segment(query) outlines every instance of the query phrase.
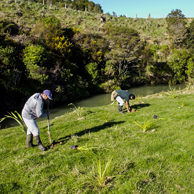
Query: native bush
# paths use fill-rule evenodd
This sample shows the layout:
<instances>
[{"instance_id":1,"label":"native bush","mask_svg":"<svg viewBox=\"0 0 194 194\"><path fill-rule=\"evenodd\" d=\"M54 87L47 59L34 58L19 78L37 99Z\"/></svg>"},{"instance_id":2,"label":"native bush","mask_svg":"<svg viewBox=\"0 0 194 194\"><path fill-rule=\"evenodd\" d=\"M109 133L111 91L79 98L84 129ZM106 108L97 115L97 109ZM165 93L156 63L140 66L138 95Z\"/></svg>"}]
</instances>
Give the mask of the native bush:
<instances>
[{"instance_id":1,"label":"native bush","mask_svg":"<svg viewBox=\"0 0 194 194\"><path fill-rule=\"evenodd\" d=\"M143 58L142 56L141 65L145 70L146 82L150 83L153 85L155 84L168 83L169 80L172 74L172 71L168 64L166 62L170 52L168 46L166 45L161 46L157 45L153 45L149 44L144 49L142 53Z\"/></svg>"},{"instance_id":2,"label":"native bush","mask_svg":"<svg viewBox=\"0 0 194 194\"><path fill-rule=\"evenodd\" d=\"M111 50L105 54L105 59L114 65L112 66L115 72L114 75L114 79L117 84L117 85L122 86L129 87L126 84L130 77L131 66L137 62L137 58L139 54L138 54L142 46L139 35L139 33L135 30L131 28L123 27L117 27L106 24L104 27L105 33L107 34L107 38L110 44L109 50Z\"/></svg>"},{"instance_id":3,"label":"native bush","mask_svg":"<svg viewBox=\"0 0 194 194\"><path fill-rule=\"evenodd\" d=\"M187 33L185 17L181 10L177 9L175 10L173 10L167 15L166 20L168 27L167 25L167 30L170 35L174 37L173 41L174 41L175 44L179 44L184 42L183 41L186 37L186 33Z\"/></svg>"},{"instance_id":4,"label":"native bush","mask_svg":"<svg viewBox=\"0 0 194 194\"><path fill-rule=\"evenodd\" d=\"M159 45L149 45L151 46L150 51L153 56L153 60L156 61L158 61L159 57L157 52L159 49Z\"/></svg>"},{"instance_id":5,"label":"native bush","mask_svg":"<svg viewBox=\"0 0 194 194\"><path fill-rule=\"evenodd\" d=\"M111 93L112 91L121 89L120 86L118 86L117 82L113 79L109 79L109 80L99 85L100 88L107 93Z\"/></svg>"},{"instance_id":6,"label":"native bush","mask_svg":"<svg viewBox=\"0 0 194 194\"><path fill-rule=\"evenodd\" d=\"M189 58L189 54L186 49L184 49L181 51L174 49L170 58L169 57L169 61L167 63L171 69L173 73L173 77L171 81L172 81L173 84L179 83L183 83L186 79L186 75L185 71L187 67L187 61Z\"/></svg>"},{"instance_id":7,"label":"native bush","mask_svg":"<svg viewBox=\"0 0 194 194\"><path fill-rule=\"evenodd\" d=\"M46 70L45 66L44 66L47 59L46 56L46 52L45 48L39 45L30 45L25 48L23 52L24 52L24 57L23 61L28 71L29 78L39 81L42 85L46 79L47 81L48 76L46 74Z\"/></svg>"},{"instance_id":8,"label":"native bush","mask_svg":"<svg viewBox=\"0 0 194 194\"><path fill-rule=\"evenodd\" d=\"M104 26L104 28L108 35L109 40L110 40L114 41L115 45L120 45L121 48L128 49L133 49L135 46L140 40L139 33L135 29L124 27L118 27L108 26Z\"/></svg>"},{"instance_id":9,"label":"native bush","mask_svg":"<svg viewBox=\"0 0 194 194\"><path fill-rule=\"evenodd\" d=\"M98 64L96 63L90 63L86 65L86 70L91 77L91 80L93 84L97 84L98 80L98 74L99 76L98 69Z\"/></svg>"},{"instance_id":10,"label":"native bush","mask_svg":"<svg viewBox=\"0 0 194 194\"><path fill-rule=\"evenodd\" d=\"M169 55L170 51L169 47L167 46L169 45L162 45L160 48L160 56L162 61L167 61L167 56Z\"/></svg>"},{"instance_id":11,"label":"native bush","mask_svg":"<svg viewBox=\"0 0 194 194\"><path fill-rule=\"evenodd\" d=\"M113 65L110 61L106 61L105 68L104 69L104 73L107 78L107 79L112 78L114 78L114 75L115 73Z\"/></svg>"},{"instance_id":12,"label":"native bush","mask_svg":"<svg viewBox=\"0 0 194 194\"><path fill-rule=\"evenodd\" d=\"M188 28L187 27L188 32L187 37L185 41L188 48L193 48L194 46L193 42L194 44L194 20L192 20Z\"/></svg>"},{"instance_id":13,"label":"native bush","mask_svg":"<svg viewBox=\"0 0 194 194\"><path fill-rule=\"evenodd\" d=\"M61 37L57 36L53 36L52 38L51 36L51 40L49 39L46 40L47 45L52 49L54 49L60 54L64 57L64 55L67 59L67 55L68 57L71 53L72 44L68 39L63 36Z\"/></svg>"},{"instance_id":14,"label":"native bush","mask_svg":"<svg viewBox=\"0 0 194 194\"><path fill-rule=\"evenodd\" d=\"M11 62L12 64L12 58L9 56L13 56L15 51L14 48L15 47L9 46L5 47L5 48L1 46L0 49L0 53L2 62L8 66Z\"/></svg>"},{"instance_id":15,"label":"native bush","mask_svg":"<svg viewBox=\"0 0 194 194\"><path fill-rule=\"evenodd\" d=\"M88 57L88 62L95 62L100 63L102 62L104 58L104 54L108 51L109 47L109 44L106 39L98 35L90 34L84 34L78 33L73 37L73 41L77 43L76 44L80 45L80 46L82 50L86 56L87 59Z\"/></svg>"},{"instance_id":16,"label":"native bush","mask_svg":"<svg viewBox=\"0 0 194 194\"><path fill-rule=\"evenodd\" d=\"M36 25L31 31L32 35L36 35L36 37L38 37L40 42L45 43L46 39L47 41L51 41L53 36L61 36L62 34L61 26L60 21L60 20L55 17L46 17L48 18L44 18L38 21Z\"/></svg>"},{"instance_id":17,"label":"native bush","mask_svg":"<svg viewBox=\"0 0 194 194\"><path fill-rule=\"evenodd\" d=\"M187 67L186 71L185 71L188 77L189 81L192 81L194 78L194 56L191 56L187 61Z\"/></svg>"},{"instance_id":18,"label":"native bush","mask_svg":"<svg viewBox=\"0 0 194 194\"><path fill-rule=\"evenodd\" d=\"M73 73L71 73L75 70L76 66L75 64L70 62L67 60L61 64L61 71L59 76L62 78L57 80L60 82L58 83L63 82L67 82L69 81L72 76L73 78Z\"/></svg>"},{"instance_id":19,"label":"native bush","mask_svg":"<svg viewBox=\"0 0 194 194\"><path fill-rule=\"evenodd\" d=\"M12 89L20 83L21 75L22 75L22 71L24 71L24 66L20 57L21 48L17 44L12 41L8 40L5 40L7 41L3 43L6 45L0 46L0 75L1 73L0 80L0 84L2 85L8 90Z\"/></svg>"}]
</instances>

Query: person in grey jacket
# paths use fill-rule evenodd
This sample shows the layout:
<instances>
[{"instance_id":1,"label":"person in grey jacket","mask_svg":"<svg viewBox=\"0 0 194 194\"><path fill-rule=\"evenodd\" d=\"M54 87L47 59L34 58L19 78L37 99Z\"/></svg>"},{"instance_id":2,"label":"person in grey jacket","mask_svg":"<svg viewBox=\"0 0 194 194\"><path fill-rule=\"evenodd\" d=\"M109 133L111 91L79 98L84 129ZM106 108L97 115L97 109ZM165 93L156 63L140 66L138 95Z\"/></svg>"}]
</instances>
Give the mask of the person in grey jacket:
<instances>
[{"instance_id":1,"label":"person in grey jacket","mask_svg":"<svg viewBox=\"0 0 194 194\"><path fill-rule=\"evenodd\" d=\"M26 140L27 148L33 147L33 143L32 145L33 139L33 135L34 137L36 142L39 149L39 150L44 151L47 149L43 146L39 136L40 132L36 122L36 119L41 117L45 117L50 115L50 112L44 113L43 112L43 108L44 102L45 100L48 104L49 103L51 102L48 100L52 100L52 94L50 90L45 90L41 93L36 93L31 96L27 101L24 106L22 112L22 117L27 127L27 136Z\"/></svg>"}]
</instances>

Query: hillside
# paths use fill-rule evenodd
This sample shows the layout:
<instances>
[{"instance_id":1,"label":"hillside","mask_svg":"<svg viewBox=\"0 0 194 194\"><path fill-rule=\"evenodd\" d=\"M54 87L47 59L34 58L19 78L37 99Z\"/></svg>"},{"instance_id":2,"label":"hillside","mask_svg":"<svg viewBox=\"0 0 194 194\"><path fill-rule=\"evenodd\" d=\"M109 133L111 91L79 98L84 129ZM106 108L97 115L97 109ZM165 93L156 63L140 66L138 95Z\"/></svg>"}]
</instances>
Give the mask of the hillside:
<instances>
[{"instance_id":1,"label":"hillside","mask_svg":"<svg viewBox=\"0 0 194 194\"><path fill-rule=\"evenodd\" d=\"M79 29L86 33L90 32L91 33L100 34L104 36L105 34L102 26L106 23L111 23L115 26L133 28L139 31L141 36L142 40L147 40L152 42L157 41L162 43L160 44L165 44L165 40L167 40L168 36L166 30L166 23L165 18L157 19L151 18L147 19L139 18L128 18L124 16L118 17L113 16L108 14L98 14L86 11L78 11L71 9L58 6L43 6L42 4L26 3L19 3L15 4L8 1L1 1L1 7L0 17L3 19L10 19L20 26L27 28L33 28L36 24L39 18L44 17L56 16L60 21L63 28L69 28L74 27ZM191 22L191 20L188 21Z\"/></svg>"},{"instance_id":2,"label":"hillside","mask_svg":"<svg viewBox=\"0 0 194 194\"><path fill-rule=\"evenodd\" d=\"M46 134L47 128L47 120L39 122L41 138L44 144L49 149L45 152L40 152L37 147L26 149L25 140L25 133L17 127L0 130L0 167L1 165L0 174L0 190L4 193L95 193L140 193L144 194L155 193L194 193L193 180L193 157L194 153L192 143L194 136L193 127L193 88L191 87L182 91L176 90L158 94L144 98L140 98L130 102L133 112L124 114L118 114L116 104L92 108L83 108L81 114L85 119L78 119L78 109L74 111L61 116L50 121L50 130L52 141L54 141L54 145L50 145ZM146 127L145 133L135 122ZM70 148L74 145L78 145L78 150ZM155 114L159 117L156 119L152 118Z\"/></svg>"}]
</instances>

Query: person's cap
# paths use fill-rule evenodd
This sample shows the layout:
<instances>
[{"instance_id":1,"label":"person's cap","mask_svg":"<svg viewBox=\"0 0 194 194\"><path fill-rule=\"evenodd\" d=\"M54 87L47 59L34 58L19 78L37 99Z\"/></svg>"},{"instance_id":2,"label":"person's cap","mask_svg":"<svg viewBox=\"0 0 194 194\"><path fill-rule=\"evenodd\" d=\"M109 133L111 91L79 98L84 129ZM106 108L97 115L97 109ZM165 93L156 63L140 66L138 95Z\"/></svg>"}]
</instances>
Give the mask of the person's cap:
<instances>
[{"instance_id":1,"label":"person's cap","mask_svg":"<svg viewBox=\"0 0 194 194\"><path fill-rule=\"evenodd\" d=\"M43 94L47 95L50 100L54 100L52 98L52 94L50 90L45 90L44 89Z\"/></svg>"}]
</instances>

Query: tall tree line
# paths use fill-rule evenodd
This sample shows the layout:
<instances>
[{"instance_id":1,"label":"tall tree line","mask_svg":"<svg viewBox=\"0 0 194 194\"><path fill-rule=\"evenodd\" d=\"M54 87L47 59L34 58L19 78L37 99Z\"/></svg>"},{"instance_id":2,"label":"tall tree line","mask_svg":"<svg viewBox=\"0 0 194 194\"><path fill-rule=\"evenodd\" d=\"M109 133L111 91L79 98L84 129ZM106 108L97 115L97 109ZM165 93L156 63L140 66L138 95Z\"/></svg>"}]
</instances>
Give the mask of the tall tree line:
<instances>
[{"instance_id":1,"label":"tall tree line","mask_svg":"<svg viewBox=\"0 0 194 194\"><path fill-rule=\"evenodd\" d=\"M102 8L100 4L96 4L92 1L84 0L64 0L66 1L62 0L35 0L33 1L37 3L50 4L54 5L60 3L62 4L60 5L67 7L65 8L70 8L75 10L86 11L97 13L103 13L103 12Z\"/></svg>"}]
</instances>

